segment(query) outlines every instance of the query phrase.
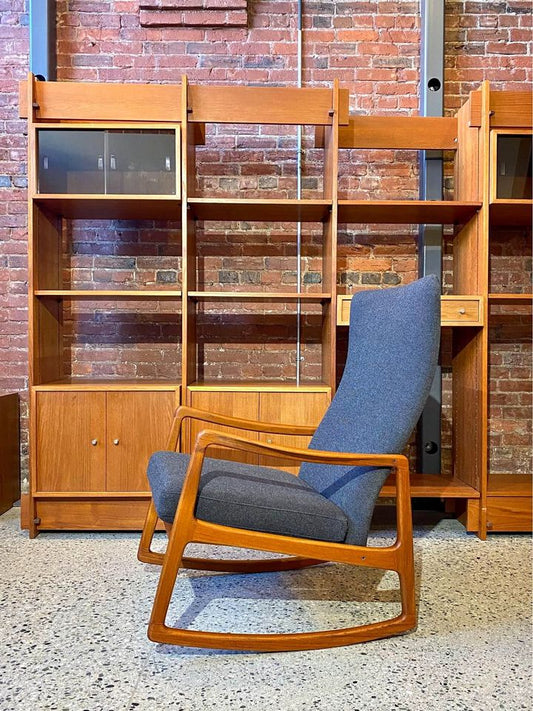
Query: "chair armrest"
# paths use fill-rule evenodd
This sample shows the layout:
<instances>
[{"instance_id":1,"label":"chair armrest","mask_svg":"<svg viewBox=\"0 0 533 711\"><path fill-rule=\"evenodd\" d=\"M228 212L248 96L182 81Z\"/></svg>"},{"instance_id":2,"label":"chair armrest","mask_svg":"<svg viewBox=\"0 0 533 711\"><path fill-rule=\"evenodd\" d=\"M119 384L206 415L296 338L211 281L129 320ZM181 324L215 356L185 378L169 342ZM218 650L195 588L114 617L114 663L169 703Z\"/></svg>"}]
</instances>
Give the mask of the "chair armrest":
<instances>
[{"instance_id":1,"label":"chair armrest","mask_svg":"<svg viewBox=\"0 0 533 711\"><path fill-rule=\"evenodd\" d=\"M251 431L260 432L271 434L282 434L304 436L314 435L315 427L307 426L296 426L262 422L232 417L209 412L187 406L181 406L176 409L172 423L170 433L167 442L167 450L176 451L182 432L182 424L185 419L192 419L202 421L207 423Z\"/></svg>"},{"instance_id":2,"label":"chair armrest","mask_svg":"<svg viewBox=\"0 0 533 711\"><path fill-rule=\"evenodd\" d=\"M241 437L207 429L199 433L192 457L199 451L205 452L209 446L223 446L230 449L238 450L265 456L276 457L280 455L287 459L337 465L370 466L389 467L397 469L400 460L406 460L405 455L395 454L349 453L297 448L263 442L254 441Z\"/></svg>"},{"instance_id":3,"label":"chair armrest","mask_svg":"<svg viewBox=\"0 0 533 711\"><path fill-rule=\"evenodd\" d=\"M285 459L340 465L390 467L397 472L398 505L410 499L409 484L409 467L407 458L400 454L344 453L294 448L260 442L207 429L199 432L185 477L176 515L179 520L191 520L182 516L193 517L203 464L207 449L211 446L222 446L227 448L266 456L277 457L282 454Z\"/></svg>"}]
</instances>

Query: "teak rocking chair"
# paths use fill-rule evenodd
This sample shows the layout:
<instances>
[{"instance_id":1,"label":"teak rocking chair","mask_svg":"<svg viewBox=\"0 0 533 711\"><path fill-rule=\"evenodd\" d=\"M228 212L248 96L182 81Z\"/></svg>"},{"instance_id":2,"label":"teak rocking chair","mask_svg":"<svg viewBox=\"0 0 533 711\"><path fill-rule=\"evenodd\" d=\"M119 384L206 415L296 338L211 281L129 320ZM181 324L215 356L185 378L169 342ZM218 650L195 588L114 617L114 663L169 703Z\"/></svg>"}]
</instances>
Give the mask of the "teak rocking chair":
<instances>
[{"instance_id":1,"label":"teak rocking chair","mask_svg":"<svg viewBox=\"0 0 533 711\"><path fill-rule=\"evenodd\" d=\"M177 409L166 451L154 453L147 469L153 496L137 553L140 561L163 565L147 634L152 641L188 646L265 651L298 650L347 645L402 633L416 627L413 549L408 460L402 454L427 398L437 362L440 338L440 289L437 277L426 277L406 286L359 293L352 298L348 354L344 373L336 395L306 450L277 446L205 429L199 434L192 455L177 453L182 425L188 418L255 432L300 435L314 434L311 428L274 425L221 416L186 407ZM245 634L197 631L167 626L166 617L179 568L246 573L296 569L328 561L394 571L399 574L402 613L391 619L344 629L286 634ZM371 518L380 489L391 470L396 472L397 504L397 536L394 544L383 548L366 546ZM183 557L185 546L191 542L238 547L280 553L288 557L265 560L220 560ZM302 462L298 476L268 467L207 458L206 454L212 445L264 456L279 457ZM165 523L170 536L165 554L151 551L152 538L159 518Z\"/></svg>"}]
</instances>

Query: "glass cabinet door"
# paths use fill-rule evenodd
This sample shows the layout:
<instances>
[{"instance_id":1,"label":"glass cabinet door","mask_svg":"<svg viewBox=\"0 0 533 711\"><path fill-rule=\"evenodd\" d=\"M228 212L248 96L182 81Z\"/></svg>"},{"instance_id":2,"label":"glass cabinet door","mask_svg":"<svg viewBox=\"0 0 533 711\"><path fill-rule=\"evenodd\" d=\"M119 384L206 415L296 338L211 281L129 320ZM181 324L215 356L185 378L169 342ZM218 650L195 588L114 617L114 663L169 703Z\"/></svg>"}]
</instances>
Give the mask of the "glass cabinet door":
<instances>
[{"instance_id":1,"label":"glass cabinet door","mask_svg":"<svg viewBox=\"0 0 533 711\"><path fill-rule=\"evenodd\" d=\"M522 135L500 134L497 138L497 174L496 199L532 199L532 135Z\"/></svg>"},{"instance_id":2,"label":"glass cabinet door","mask_svg":"<svg viewBox=\"0 0 533 711\"><path fill-rule=\"evenodd\" d=\"M80 193L101 194L105 193L105 143L103 131L87 130L38 130L38 193Z\"/></svg>"},{"instance_id":3,"label":"glass cabinet door","mask_svg":"<svg viewBox=\"0 0 533 711\"><path fill-rule=\"evenodd\" d=\"M176 193L175 131L111 131L107 132L107 192L113 194L163 194L172 195Z\"/></svg>"},{"instance_id":4,"label":"glass cabinet door","mask_svg":"<svg viewBox=\"0 0 533 711\"><path fill-rule=\"evenodd\" d=\"M38 134L38 192L60 194L175 195L177 186L176 173L176 132L172 130L110 130L39 129Z\"/></svg>"}]
</instances>

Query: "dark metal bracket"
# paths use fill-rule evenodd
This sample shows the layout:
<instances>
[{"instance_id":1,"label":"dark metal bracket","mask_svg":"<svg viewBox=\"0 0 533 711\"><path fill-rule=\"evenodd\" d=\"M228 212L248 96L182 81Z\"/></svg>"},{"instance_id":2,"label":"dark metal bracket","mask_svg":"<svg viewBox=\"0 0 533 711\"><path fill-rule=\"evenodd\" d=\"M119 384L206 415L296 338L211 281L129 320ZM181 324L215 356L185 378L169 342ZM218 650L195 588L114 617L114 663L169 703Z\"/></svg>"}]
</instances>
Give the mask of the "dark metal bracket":
<instances>
[{"instance_id":1,"label":"dark metal bracket","mask_svg":"<svg viewBox=\"0 0 533 711\"><path fill-rule=\"evenodd\" d=\"M445 15L444 0L422 0L421 7L422 36L421 47L421 73L420 116L443 116L444 76L444 19ZM438 474L441 470L441 411L442 395L441 368L439 367L435 375L428 401L420 419L418 429L418 454L419 470L424 473ZM420 225L418 245L419 251L419 275L436 274L440 279L442 274L442 225ZM441 151L420 151L420 199L431 200L441 200L443 195L443 164Z\"/></svg>"},{"instance_id":2,"label":"dark metal bracket","mask_svg":"<svg viewBox=\"0 0 533 711\"><path fill-rule=\"evenodd\" d=\"M56 34L56 0L29 0L30 53L30 71L40 80L55 80L57 69Z\"/></svg>"}]
</instances>

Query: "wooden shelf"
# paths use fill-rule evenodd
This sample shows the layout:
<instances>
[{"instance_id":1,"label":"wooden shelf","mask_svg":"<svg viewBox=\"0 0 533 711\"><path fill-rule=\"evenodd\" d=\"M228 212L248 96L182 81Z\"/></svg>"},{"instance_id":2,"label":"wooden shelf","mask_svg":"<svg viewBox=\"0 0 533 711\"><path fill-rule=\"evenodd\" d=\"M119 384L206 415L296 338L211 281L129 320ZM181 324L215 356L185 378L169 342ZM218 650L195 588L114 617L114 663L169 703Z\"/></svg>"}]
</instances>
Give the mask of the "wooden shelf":
<instances>
[{"instance_id":1,"label":"wooden shelf","mask_svg":"<svg viewBox=\"0 0 533 711\"><path fill-rule=\"evenodd\" d=\"M165 391L180 390L180 384L179 380L168 381L164 380L120 379L70 377L42 384L34 385L32 389L39 392L73 390L96 391L104 390L107 391L121 391L125 390L138 391Z\"/></svg>"},{"instance_id":2,"label":"wooden shelf","mask_svg":"<svg viewBox=\"0 0 533 711\"><path fill-rule=\"evenodd\" d=\"M174 291L153 290L66 290L36 290L33 295L43 298L52 298L70 300L87 300L91 301L102 300L118 300L122 301L131 300L177 300L181 298L182 292L178 290Z\"/></svg>"},{"instance_id":3,"label":"wooden shelf","mask_svg":"<svg viewBox=\"0 0 533 711\"><path fill-rule=\"evenodd\" d=\"M187 386L190 391L249 391L280 392L330 392L331 387L326 384L321 382L300 384L290 383L279 381L265 381L267 380L241 382L243 381L212 380L214 381L195 381Z\"/></svg>"},{"instance_id":4,"label":"wooden shelf","mask_svg":"<svg viewBox=\"0 0 533 711\"><path fill-rule=\"evenodd\" d=\"M34 498L45 499L93 499L97 500L106 499L147 499L151 498L151 491L141 492L142 491L130 492L123 492L79 491L60 492L42 491L36 491L32 494Z\"/></svg>"},{"instance_id":5,"label":"wooden shelf","mask_svg":"<svg viewBox=\"0 0 533 711\"><path fill-rule=\"evenodd\" d=\"M227 299L247 301L252 300L281 301L299 301L319 302L331 300L331 293L315 292L317 293L299 292L281 292L277 293L271 292L238 292L240 291L226 292L190 291L187 295L193 299L212 300L220 300Z\"/></svg>"},{"instance_id":6,"label":"wooden shelf","mask_svg":"<svg viewBox=\"0 0 533 711\"><path fill-rule=\"evenodd\" d=\"M489 293L488 298L490 304L509 305L529 305L533 300L533 294L530 293L526 294L507 294Z\"/></svg>"},{"instance_id":7,"label":"wooden shelf","mask_svg":"<svg viewBox=\"0 0 533 711\"><path fill-rule=\"evenodd\" d=\"M119 219L148 220L155 219L164 220L181 221L181 202L177 196L141 195L80 195L76 194L62 195L39 194L34 196L34 202L39 206L48 210L53 213L67 218L90 219Z\"/></svg>"},{"instance_id":8,"label":"wooden shelf","mask_svg":"<svg viewBox=\"0 0 533 711\"><path fill-rule=\"evenodd\" d=\"M532 497L532 476L529 474L490 474L488 480L488 496L508 497L515 496L523 497L526 496Z\"/></svg>"},{"instance_id":9,"label":"wooden shelf","mask_svg":"<svg viewBox=\"0 0 533 711\"><path fill-rule=\"evenodd\" d=\"M339 200L338 215L339 222L344 223L404 224L463 224L469 221L481 207L481 202L435 201L407 200L389 201L373 201Z\"/></svg>"},{"instance_id":10,"label":"wooden shelf","mask_svg":"<svg viewBox=\"0 0 533 711\"><path fill-rule=\"evenodd\" d=\"M411 496L417 498L479 498L480 494L477 490L456 478L450 478L439 475L413 473L410 478L411 486ZM380 497L396 497L396 492L394 481L395 477L392 474L386 481L380 492Z\"/></svg>"},{"instance_id":11,"label":"wooden shelf","mask_svg":"<svg viewBox=\"0 0 533 711\"><path fill-rule=\"evenodd\" d=\"M188 204L195 218L202 220L231 221L255 221L302 222L320 222L327 218L331 210L332 204L331 200L261 199L242 199L197 197L188 199Z\"/></svg>"},{"instance_id":12,"label":"wooden shelf","mask_svg":"<svg viewBox=\"0 0 533 711\"><path fill-rule=\"evenodd\" d=\"M490 204L489 211L490 220L492 225L504 225L510 228L517 226L531 226L533 215L533 200L496 200Z\"/></svg>"}]
</instances>

